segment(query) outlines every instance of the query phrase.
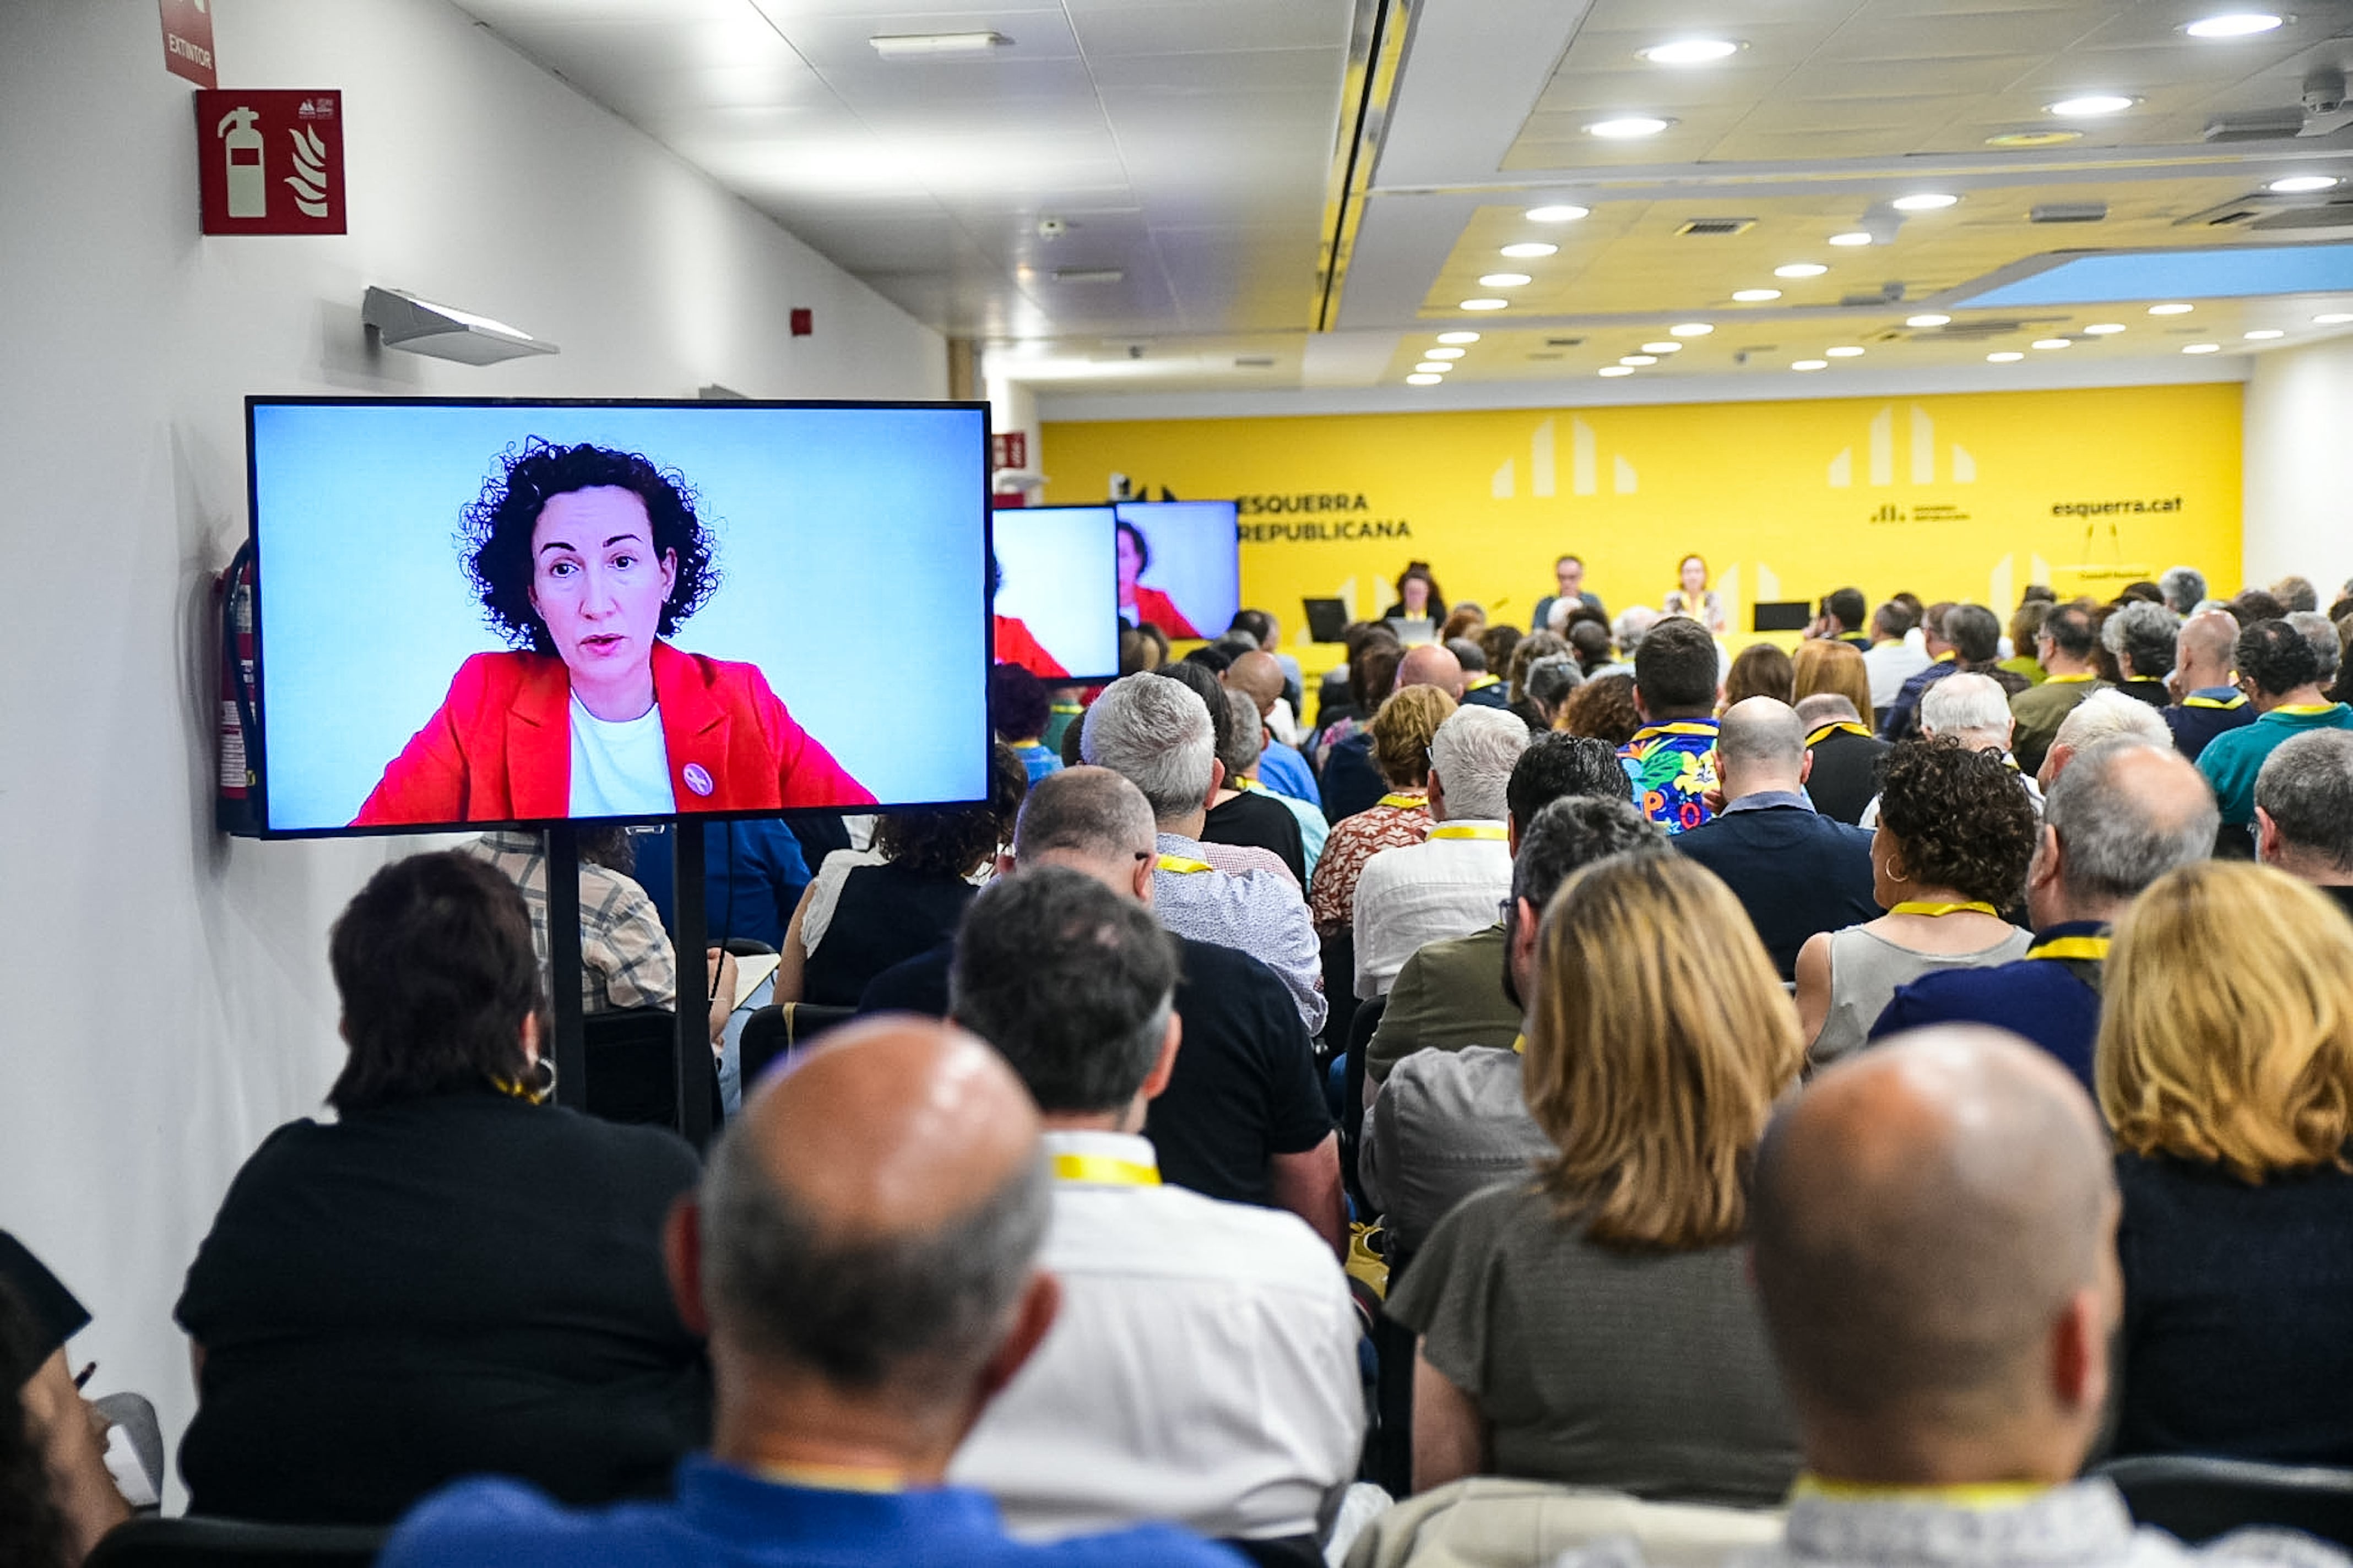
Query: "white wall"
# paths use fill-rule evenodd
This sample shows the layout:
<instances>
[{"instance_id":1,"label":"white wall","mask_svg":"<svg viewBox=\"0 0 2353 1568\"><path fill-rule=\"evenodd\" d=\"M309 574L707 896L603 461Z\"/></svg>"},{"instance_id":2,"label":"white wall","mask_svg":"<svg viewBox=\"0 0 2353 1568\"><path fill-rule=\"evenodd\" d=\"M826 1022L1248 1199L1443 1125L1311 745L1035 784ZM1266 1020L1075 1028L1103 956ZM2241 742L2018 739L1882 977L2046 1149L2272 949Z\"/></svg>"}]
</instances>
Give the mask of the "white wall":
<instances>
[{"instance_id":1,"label":"white wall","mask_svg":"<svg viewBox=\"0 0 2353 1568\"><path fill-rule=\"evenodd\" d=\"M364 876L410 841L308 844L227 841L212 832L207 582L246 529L241 397L248 392L690 396L713 380L754 396L944 396L942 340L438 0L239 0L218 7L217 57L228 85L343 89L352 233L334 238L202 238L197 235L195 130L187 84L164 74L154 0L5 0L0 10L0 461L10 477L0 532L18 566L0 626L0 1220L48 1261L98 1316L74 1353L101 1363L94 1392L132 1386L155 1396L174 1442L194 1404L171 1303L229 1176L272 1126L316 1109L338 1058L324 929ZM503 319L562 345L561 356L478 369L364 350L357 310L367 283L398 286ZM792 306L816 310L815 337L786 336Z\"/></svg>"},{"instance_id":2,"label":"white wall","mask_svg":"<svg viewBox=\"0 0 2353 1568\"><path fill-rule=\"evenodd\" d=\"M2341 336L2299 349L2259 354L2243 405L2244 583L2267 584L2291 573L2306 575L2318 585L2324 608L2353 572L2353 336Z\"/></svg>"}]
</instances>

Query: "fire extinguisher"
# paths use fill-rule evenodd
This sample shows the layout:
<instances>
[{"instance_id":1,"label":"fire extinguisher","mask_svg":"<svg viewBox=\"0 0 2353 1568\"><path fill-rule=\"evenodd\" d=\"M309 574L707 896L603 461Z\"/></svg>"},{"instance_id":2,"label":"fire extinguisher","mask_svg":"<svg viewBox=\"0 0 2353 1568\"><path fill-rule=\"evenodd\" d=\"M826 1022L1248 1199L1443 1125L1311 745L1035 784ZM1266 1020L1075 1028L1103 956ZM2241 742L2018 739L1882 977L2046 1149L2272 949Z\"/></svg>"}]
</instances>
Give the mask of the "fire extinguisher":
<instances>
[{"instance_id":1,"label":"fire extinguisher","mask_svg":"<svg viewBox=\"0 0 2353 1568\"><path fill-rule=\"evenodd\" d=\"M253 547L249 540L239 546L227 568L214 579L214 600L221 631L218 691L218 787L216 814L217 828L227 833L249 837L260 834L260 756L254 625L256 575Z\"/></svg>"}]
</instances>

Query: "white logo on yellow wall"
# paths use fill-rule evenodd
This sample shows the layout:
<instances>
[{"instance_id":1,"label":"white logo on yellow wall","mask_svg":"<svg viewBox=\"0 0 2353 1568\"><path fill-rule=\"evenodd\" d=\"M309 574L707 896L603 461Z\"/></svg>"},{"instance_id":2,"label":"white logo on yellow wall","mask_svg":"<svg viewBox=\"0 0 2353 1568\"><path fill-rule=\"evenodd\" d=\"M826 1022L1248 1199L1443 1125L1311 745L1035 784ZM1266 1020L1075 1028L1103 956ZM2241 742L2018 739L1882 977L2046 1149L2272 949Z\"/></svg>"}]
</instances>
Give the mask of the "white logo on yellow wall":
<instances>
[{"instance_id":1,"label":"white logo on yellow wall","mask_svg":"<svg viewBox=\"0 0 2353 1568\"><path fill-rule=\"evenodd\" d=\"M1570 423L1571 493L1578 497L1599 494L1599 457L1595 431L1582 417L1572 416ZM1547 416L1532 434L1528 457L1530 494L1536 498L1552 498L1556 492L1555 432L1556 420ZM1611 454L1613 488L1616 494L1636 494L1638 484L1637 469L1621 455ZM1492 495L1498 500L1514 499L1516 491L1516 458L1506 458L1492 477Z\"/></svg>"},{"instance_id":2,"label":"white logo on yellow wall","mask_svg":"<svg viewBox=\"0 0 2353 1568\"><path fill-rule=\"evenodd\" d=\"M1869 423L1866 446L1869 485L1883 488L1895 483L1896 458L1895 408L1892 405L1882 408ZM1908 425L1911 484L1926 485L1938 482L1938 452L1933 418L1921 405L1912 405ZM1966 448L1956 443L1949 446L1947 481L1958 484L1974 483L1977 478L1976 461ZM1842 448L1828 465L1828 486L1835 489L1853 486L1853 447Z\"/></svg>"}]
</instances>

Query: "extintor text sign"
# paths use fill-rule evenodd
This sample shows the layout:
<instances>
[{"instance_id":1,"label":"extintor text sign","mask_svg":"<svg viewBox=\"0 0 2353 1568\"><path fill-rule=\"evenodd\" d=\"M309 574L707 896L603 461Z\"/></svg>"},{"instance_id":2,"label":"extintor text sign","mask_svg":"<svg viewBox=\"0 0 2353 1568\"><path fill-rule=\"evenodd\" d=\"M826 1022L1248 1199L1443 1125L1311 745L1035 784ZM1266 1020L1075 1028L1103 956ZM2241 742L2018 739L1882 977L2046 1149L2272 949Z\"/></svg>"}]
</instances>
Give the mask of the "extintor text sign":
<instances>
[{"instance_id":1,"label":"extintor text sign","mask_svg":"<svg viewBox=\"0 0 2353 1568\"><path fill-rule=\"evenodd\" d=\"M159 0L167 70L208 89L216 86L217 77L213 50L213 23L209 0Z\"/></svg>"},{"instance_id":2,"label":"extintor text sign","mask_svg":"<svg viewBox=\"0 0 2353 1568\"><path fill-rule=\"evenodd\" d=\"M251 90L210 89L195 93L203 233L207 235L342 234L346 232L342 98L339 90Z\"/></svg>"}]
</instances>

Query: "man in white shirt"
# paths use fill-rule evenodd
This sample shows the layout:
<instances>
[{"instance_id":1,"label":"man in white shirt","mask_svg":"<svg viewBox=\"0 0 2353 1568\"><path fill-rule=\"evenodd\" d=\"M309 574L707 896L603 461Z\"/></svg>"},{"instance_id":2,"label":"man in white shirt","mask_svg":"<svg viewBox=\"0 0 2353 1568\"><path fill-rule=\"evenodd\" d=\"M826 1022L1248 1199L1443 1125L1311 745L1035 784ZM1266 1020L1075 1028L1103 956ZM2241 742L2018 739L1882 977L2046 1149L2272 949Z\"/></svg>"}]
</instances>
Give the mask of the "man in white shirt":
<instances>
[{"instance_id":1,"label":"man in white shirt","mask_svg":"<svg viewBox=\"0 0 2353 1568\"><path fill-rule=\"evenodd\" d=\"M1221 1202L1161 1184L1153 1145L1141 1135L1148 1101L1168 1083L1183 1030L1174 1010L1179 947L1143 907L1081 871L1050 865L1022 869L982 892L960 928L951 975L952 1017L1001 1051L1041 1108L1055 1187L1054 1212L1041 1262L1062 1283L1062 1310L1040 1349L989 1407L955 1458L949 1479L993 1493L1015 1534L1050 1539L1098 1530L1111 1521L1169 1521L1214 1538L1314 1542L1356 1471L1364 1426L1356 1315L1334 1254L1293 1215Z\"/></svg>"},{"instance_id":2,"label":"man in white shirt","mask_svg":"<svg viewBox=\"0 0 2353 1568\"><path fill-rule=\"evenodd\" d=\"M1892 600L1882 605L1873 615L1870 629L1872 642L1863 656L1874 711L1893 707L1905 682L1931 662L1911 613L1902 603Z\"/></svg>"},{"instance_id":3,"label":"man in white shirt","mask_svg":"<svg viewBox=\"0 0 2353 1568\"><path fill-rule=\"evenodd\" d=\"M1384 849L1365 862L1354 900L1355 991L1361 999L1385 996L1407 959L1426 942L1470 934L1492 924L1511 887L1512 859L1508 840L1506 792L1513 768L1531 741L1525 725L1510 712L1467 705L1446 719L1432 739L1428 805L1433 826L1424 844Z\"/></svg>"}]
</instances>

